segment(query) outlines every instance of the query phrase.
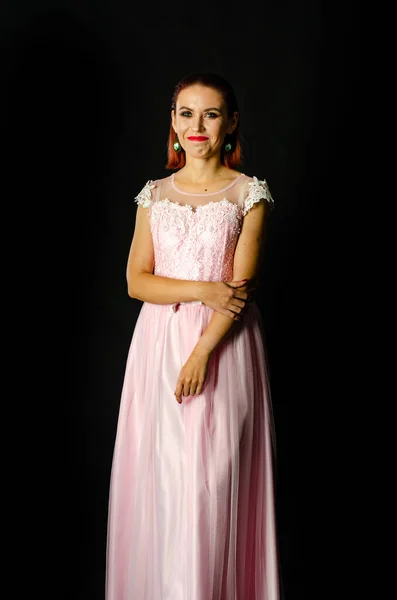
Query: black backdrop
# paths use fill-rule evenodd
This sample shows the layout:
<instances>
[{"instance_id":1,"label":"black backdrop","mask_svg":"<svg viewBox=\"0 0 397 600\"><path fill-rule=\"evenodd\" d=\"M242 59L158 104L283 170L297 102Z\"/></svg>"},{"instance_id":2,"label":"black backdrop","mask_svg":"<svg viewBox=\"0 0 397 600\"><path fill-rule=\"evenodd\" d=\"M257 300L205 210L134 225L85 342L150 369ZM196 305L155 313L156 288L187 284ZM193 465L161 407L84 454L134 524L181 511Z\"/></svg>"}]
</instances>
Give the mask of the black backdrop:
<instances>
[{"instance_id":1,"label":"black backdrop","mask_svg":"<svg viewBox=\"0 0 397 600\"><path fill-rule=\"evenodd\" d=\"M286 599L328 598L336 572L326 558L337 539L334 528L338 475L337 405L340 400L340 370L333 349L340 336L337 308L340 297L344 207L355 194L351 157L354 152L357 79L359 71L359 14L349 0L340 5L312 0L229 5L144 5L106 0L1 3L3 98L7 99L2 121L6 159L4 171L3 238L8 240L3 256L5 291L2 296L12 310L9 346L12 408L19 427L10 431L19 451L11 489L23 488L13 499L25 528L24 547L33 568L29 581L42 597L73 600L103 600L108 485L125 360L140 304L126 296L125 267L134 224L134 196L149 178L164 177L170 100L174 84L189 70L216 70L232 82L240 100L245 158L243 172L267 179L275 200L258 300L265 323L278 443L277 495L280 553Z\"/></svg>"}]
</instances>

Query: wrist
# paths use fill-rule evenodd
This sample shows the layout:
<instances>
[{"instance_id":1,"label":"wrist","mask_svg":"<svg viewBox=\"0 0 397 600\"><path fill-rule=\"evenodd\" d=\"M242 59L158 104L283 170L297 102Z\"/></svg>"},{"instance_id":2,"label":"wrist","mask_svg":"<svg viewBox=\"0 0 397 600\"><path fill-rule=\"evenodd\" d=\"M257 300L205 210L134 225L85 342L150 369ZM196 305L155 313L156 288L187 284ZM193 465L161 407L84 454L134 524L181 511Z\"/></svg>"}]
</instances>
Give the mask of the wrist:
<instances>
[{"instance_id":1,"label":"wrist","mask_svg":"<svg viewBox=\"0 0 397 600\"><path fill-rule=\"evenodd\" d=\"M195 300L200 301L204 304L205 304L205 292L211 282L203 281L197 281L194 293L195 295Z\"/></svg>"},{"instance_id":2,"label":"wrist","mask_svg":"<svg viewBox=\"0 0 397 600\"><path fill-rule=\"evenodd\" d=\"M199 341L194 348L193 353L197 356L204 358L209 359L214 349L203 341L199 339Z\"/></svg>"}]
</instances>

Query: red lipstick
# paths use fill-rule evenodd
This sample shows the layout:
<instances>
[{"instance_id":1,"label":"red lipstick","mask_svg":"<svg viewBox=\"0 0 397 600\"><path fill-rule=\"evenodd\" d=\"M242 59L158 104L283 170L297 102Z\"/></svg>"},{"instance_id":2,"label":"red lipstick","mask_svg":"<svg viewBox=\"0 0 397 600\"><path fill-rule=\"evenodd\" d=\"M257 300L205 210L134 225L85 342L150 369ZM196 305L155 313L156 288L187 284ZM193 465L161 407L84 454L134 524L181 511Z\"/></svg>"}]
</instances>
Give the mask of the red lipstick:
<instances>
[{"instance_id":1,"label":"red lipstick","mask_svg":"<svg viewBox=\"0 0 397 600\"><path fill-rule=\"evenodd\" d=\"M200 142L208 140L209 138L205 136L190 136L187 138L191 141L195 141Z\"/></svg>"}]
</instances>

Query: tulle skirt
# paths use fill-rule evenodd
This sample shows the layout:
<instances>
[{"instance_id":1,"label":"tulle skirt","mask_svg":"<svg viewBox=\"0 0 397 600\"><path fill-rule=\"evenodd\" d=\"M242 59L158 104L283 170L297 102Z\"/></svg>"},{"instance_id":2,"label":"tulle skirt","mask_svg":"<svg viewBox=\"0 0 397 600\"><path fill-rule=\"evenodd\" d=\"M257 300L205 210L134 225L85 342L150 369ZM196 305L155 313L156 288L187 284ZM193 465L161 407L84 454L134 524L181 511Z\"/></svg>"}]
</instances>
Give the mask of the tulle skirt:
<instances>
[{"instance_id":1,"label":"tulle skirt","mask_svg":"<svg viewBox=\"0 0 397 600\"><path fill-rule=\"evenodd\" d=\"M110 487L106 576L106 600L279 600L278 568L273 473L274 445L273 422L261 318L256 303L250 304L242 320L212 354L203 391L200 395L184 398L180 406L174 396L178 374L211 319L213 311L202 304L158 305L144 303L136 324L127 359L114 452Z\"/></svg>"}]
</instances>

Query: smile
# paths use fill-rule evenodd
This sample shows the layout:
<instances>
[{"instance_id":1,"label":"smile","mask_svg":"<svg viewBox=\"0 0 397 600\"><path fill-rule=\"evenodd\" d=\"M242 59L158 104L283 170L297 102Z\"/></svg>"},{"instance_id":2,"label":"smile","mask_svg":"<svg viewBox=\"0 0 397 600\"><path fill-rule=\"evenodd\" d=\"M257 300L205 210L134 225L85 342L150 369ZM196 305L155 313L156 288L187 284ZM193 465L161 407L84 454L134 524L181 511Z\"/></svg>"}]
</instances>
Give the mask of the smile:
<instances>
[{"instance_id":1,"label":"smile","mask_svg":"<svg viewBox=\"0 0 397 600\"><path fill-rule=\"evenodd\" d=\"M190 136L187 138L191 141L196 142L200 142L208 140L209 138L205 136Z\"/></svg>"}]
</instances>

